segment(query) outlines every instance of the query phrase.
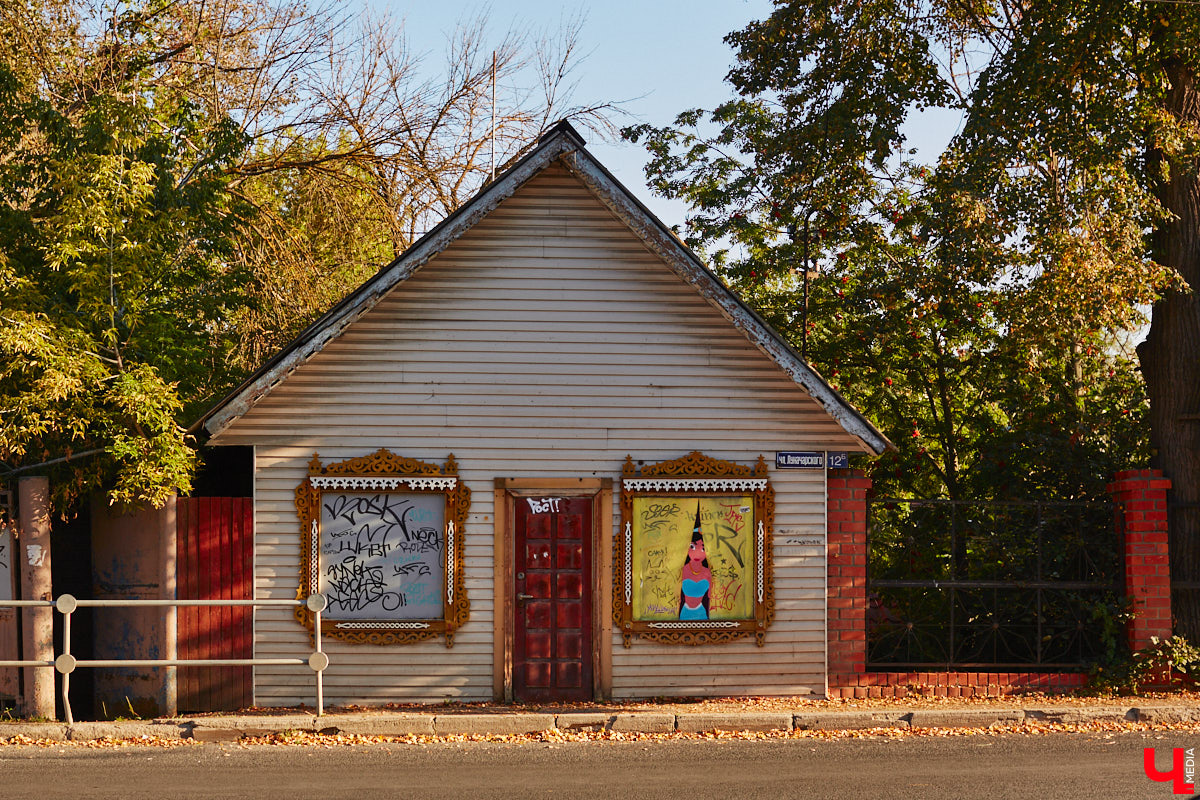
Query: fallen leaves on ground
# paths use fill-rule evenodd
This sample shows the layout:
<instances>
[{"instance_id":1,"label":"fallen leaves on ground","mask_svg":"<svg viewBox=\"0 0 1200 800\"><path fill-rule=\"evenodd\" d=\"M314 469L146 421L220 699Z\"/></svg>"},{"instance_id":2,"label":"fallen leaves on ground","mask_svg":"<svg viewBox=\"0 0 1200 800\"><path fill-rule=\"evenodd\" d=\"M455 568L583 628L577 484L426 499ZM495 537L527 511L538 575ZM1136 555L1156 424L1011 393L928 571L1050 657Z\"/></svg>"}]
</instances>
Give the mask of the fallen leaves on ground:
<instances>
[{"instance_id":1,"label":"fallen leaves on ground","mask_svg":"<svg viewBox=\"0 0 1200 800\"><path fill-rule=\"evenodd\" d=\"M997 724L987 727L930 728L886 727L846 730L732 731L654 733L610 731L567 731L555 729L529 734L477 734L378 736L351 734L325 734L294 731L284 734L240 739L240 745L313 746L333 747L383 743L416 746L452 743L471 743L556 744L582 742L655 742L689 740L776 740L799 739L826 740L849 739L900 739L907 738L1015 735L1036 736L1070 733L1103 733L1168 732L1200 733L1200 723L1120 723L1108 721L1063 724L1033 721L1020 724Z\"/></svg>"},{"instance_id":2,"label":"fallen leaves on ground","mask_svg":"<svg viewBox=\"0 0 1200 800\"><path fill-rule=\"evenodd\" d=\"M991 697L955 697L910 693L904 698L867 698L817 699L801 696L773 697L664 697L643 701L623 701L538 704L503 704L491 702L461 702L449 701L440 704L394 703L378 706L345 705L326 709L326 714L333 716L345 713L366 714L404 712L427 713L442 715L460 713L567 713L581 711L598 711L612 713L655 711L666 713L702 713L809 712L820 711L888 709L903 708L910 711L937 709L964 708L1059 706L1146 706L1158 704L1200 704L1200 691L1180 691L1141 694L1137 696L1045 693L1030 691ZM312 709L249 708L248 714L277 715Z\"/></svg>"},{"instance_id":3,"label":"fallen leaves on ground","mask_svg":"<svg viewBox=\"0 0 1200 800\"><path fill-rule=\"evenodd\" d=\"M843 730L729 731L652 733L612 731L571 731L556 729L527 734L470 734L386 736L289 731L265 736L242 737L237 746L332 747L383 744L416 746L476 743L507 743L520 745L600 742L615 743L648 743L672 741L726 741L807 739L811 740L940 738L972 736L1043 736L1059 734L1164 732L1200 734L1200 722L1178 723L1123 723L1108 721L1080 723L1058 723L1032 721L1019 724L995 724L985 727L924 728L920 727L881 727ZM137 747L175 748L201 746L205 744L191 739L159 738L147 736L76 741L66 741L15 736L0 739L0 746L18 746L102 749Z\"/></svg>"},{"instance_id":4,"label":"fallen leaves on ground","mask_svg":"<svg viewBox=\"0 0 1200 800\"><path fill-rule=\"evenodd\" d=\"M805 697L658 698L652 701L630 701L541 704L449 703L439 704L397 703L380 706L341 706L327 710L327 718L335 724L338 714L421 713L440 716L456 713L566 713L590 710L612 714L652 711L677 714L696 713L809 712L903 708L908 711L962 708L1065 707L1144 707L1165 704L1200 704L1200 692L1179 691L1131 696L1064 695L1029 692L998 697L966 698L909 695L905 698L812 699ZM905 738L1015 735L1038 736L1066 733L1200 732L1200 723L1145 723L1102 721L1067 723L1031 720L1020 724L998 723L988 727L962 727L944 728L882 727L844 730L738 731L652 733L553 729L531 734L479 734L376 736L292 731L266 736L241 738L240 745L331 747L364 744L391 743L414 746L480 742L556 745L577 742L654 742L678 740L901 739ZM143 737L67 741L17 736L0 739L0 746L73 747L100 749L141 746L158 747L198 746L203 744L190 739ZM312 712L303 706L298 708L253 708L240 712L265 717ZM213 713L193 716L200 718L230 715Z\"/></svg>"},{"instance_id":5,"label":"fallen leaves on ground","mask_svg":"<svg viewBox=\"0 0 1200 800\"><path fill-rule=\"evenodd\" d=\"M65 747L92 749L114 749L132 747L175 748L198 746L203 743L190 739L144 736L130 737L106 737L77 741L41 738L19 735L11 737L0 737L0 746L29 746L42 748Z\"/></svg>"}]
</instances>

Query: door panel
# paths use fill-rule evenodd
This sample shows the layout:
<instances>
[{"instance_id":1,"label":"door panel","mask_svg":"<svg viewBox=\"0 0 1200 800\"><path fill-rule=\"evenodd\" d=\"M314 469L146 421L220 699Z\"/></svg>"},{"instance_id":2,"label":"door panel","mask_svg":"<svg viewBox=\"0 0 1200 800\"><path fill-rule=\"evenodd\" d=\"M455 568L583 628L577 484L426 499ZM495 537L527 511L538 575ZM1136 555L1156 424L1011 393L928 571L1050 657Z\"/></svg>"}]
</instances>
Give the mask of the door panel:
<instances>
[{"instance_id":1,"label":"door panel","mask_svg":"<svg viewBox=\"0 0 1200 800\"><path fill-rule=\"evenodd\" d=\"M575 701L592 699L592 622L591 579L592 497L515 499L515 577L513 685L514 699L520 702Z\"/></svg>"}]
</instances>

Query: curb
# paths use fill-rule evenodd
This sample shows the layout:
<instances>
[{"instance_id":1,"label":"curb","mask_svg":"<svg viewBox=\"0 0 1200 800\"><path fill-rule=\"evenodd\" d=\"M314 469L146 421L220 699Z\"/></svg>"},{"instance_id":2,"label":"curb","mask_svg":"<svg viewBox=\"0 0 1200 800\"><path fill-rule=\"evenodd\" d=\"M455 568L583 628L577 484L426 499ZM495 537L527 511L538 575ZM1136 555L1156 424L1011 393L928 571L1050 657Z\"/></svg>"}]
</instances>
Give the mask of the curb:
<instances>
[{"instance_id":1,"label":"curb","mask_svg":"<svg viewBox=\"0 0 1200 800\"><path fill-rule=\"evenodd\" d=\"M1053 725L1100 723L1200 723L1200 706L1166 705L1143 707L1074 707L844 711L721 713L713 712L677 713L662 712L466 713L443 715L418 713L354 714L317 717L313 715L208 717L143 721L79 722L70 727L62 723L30 722L0 722L0 741L18 737L52 741L93 741L107 739L190 739L200 742L235 742L243 738L285 734L293 732L375 736L522 735L551 731L578 732L669 733L748 732L930 728L979 728L1035 722Z\"/></svg>"},{"instance_id":2,"label":"curb","mask_svg":"<svg viewBox=\"0 0 1200 800\"><path fill-rule=\"evenodd\" d=\"M908 721L912 712L896 711L856 712L831 712L795 714L793 718L793 730L852 730L876 728L902 728L909 727Z\"/></svg>"},{"instance_id":3,"label":"curb","mask_svg":"<svg viewBox=\"0 0 1200 800\"><path fill-rule=\"evenodd\" d=\"M433 727L435 735L476 734L511 735L541 733L555 728L555 716L551 714L468 714L433 716Z\"/></svg>"},{"instance_id":4,"label":"curb","mask_svg":"<svg viewBox=\"0 0 1200 800\"><path fill-rule=\"evenodd\" d=\"M951 710L919 710L912 712L908 719L908 726L912 728L959 728L988 727L999 724L1013 725L1020 724L1032 719L1031 715L1039 712L1017 708L991 710L973 709Z\"/></svg>"},{"instance_id":5,"label":"curb","mask_svg":"<svg viewBox=\"0 0 1200 800\"><path fill-rule=\"evenodd\" d=\"M698 733L714 731L747 731L754 732L791 731L794 726L794 715L789 713L735 713L729 714L711 713L679 714L676 719L676 731Z\"/></svg>"}]
</instances>

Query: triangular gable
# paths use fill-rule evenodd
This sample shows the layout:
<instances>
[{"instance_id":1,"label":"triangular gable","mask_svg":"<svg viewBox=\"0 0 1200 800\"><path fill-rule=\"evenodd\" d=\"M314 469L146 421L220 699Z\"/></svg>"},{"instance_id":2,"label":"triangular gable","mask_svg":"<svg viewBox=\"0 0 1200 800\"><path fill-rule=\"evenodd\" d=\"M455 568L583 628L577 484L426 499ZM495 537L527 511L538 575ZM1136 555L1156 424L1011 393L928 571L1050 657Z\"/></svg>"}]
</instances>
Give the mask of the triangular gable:
<instances>
[{"instance_id":1,"label":"triangular gable","mask_svg":"<svg viewBox=\"0 0 1200 800\"><path fill-rule=\"evenodd\" d=\"M684 244L585 149L583 140L565 120L549 130L529 154L485 187L473 198L310 326L192 427L213 437L251 409L302 364L313 357L395 288L515 193L526 182L557 161L582 182L594 196L685 282L692 286L759 350L773 360L795 383L806 391L843 429L876 455L894 447L885 436L798 356L786 341L729 289Z\"/></svg>"}]
</instances>

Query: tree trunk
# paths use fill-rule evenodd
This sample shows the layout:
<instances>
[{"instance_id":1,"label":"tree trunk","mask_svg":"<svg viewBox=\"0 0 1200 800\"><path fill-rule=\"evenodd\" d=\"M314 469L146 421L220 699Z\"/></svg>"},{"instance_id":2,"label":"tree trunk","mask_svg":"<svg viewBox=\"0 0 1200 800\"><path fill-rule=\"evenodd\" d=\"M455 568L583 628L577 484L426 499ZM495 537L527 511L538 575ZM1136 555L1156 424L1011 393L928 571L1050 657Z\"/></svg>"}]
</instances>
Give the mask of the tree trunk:
<instances>
[{"instance_id":1,"label":"tree trunk","mask_svg":"<svg viewBox=\"0 0 1200 800\"><path fill-rule=\"evenodd\" d=\"M1137 348L1150 402L1151 443L1154 449L1151 465L1162 470L1173 483L1169 497L1173 507L1169 534L1170 564L1173 582L1200 582L1200 296L1200 180L1196 163L1171 163L1169 179L1156 186L1156 195L1172 217L1155 232L1152 243L1155 260L1178 271L1193 292L1170 292L1154 305L1148 338ZM1183 63L1175 62L1165 66L1172 85L1166 97L1166 107L1187 129L1200 123L1200 97L1195 76ZM1200 642L1200 591L1180 589L1172 593L1175 630L1194 642ZM1164 160L1162 154L1153 150L1147 155L1151 171Z\"/></svg>"}]
</instances>

